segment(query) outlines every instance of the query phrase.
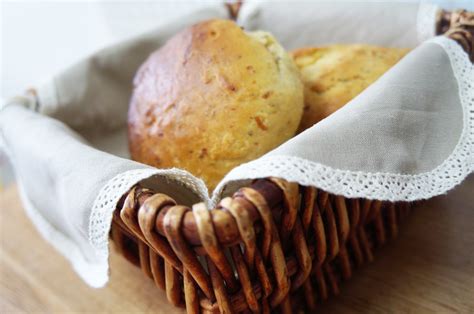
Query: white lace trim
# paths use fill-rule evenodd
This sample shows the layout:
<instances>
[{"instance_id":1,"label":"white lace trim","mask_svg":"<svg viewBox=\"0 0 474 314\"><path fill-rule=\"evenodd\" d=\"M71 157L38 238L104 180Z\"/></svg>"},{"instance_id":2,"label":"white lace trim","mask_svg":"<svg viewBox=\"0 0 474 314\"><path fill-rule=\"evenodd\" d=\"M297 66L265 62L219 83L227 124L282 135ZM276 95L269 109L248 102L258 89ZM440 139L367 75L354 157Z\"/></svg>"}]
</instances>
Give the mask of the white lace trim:
<instances>
[{"instance_id":1,"label":"white lace trim","mask_svg":"<svg viewBox=\"0 0 474 314\"><path fill-rule=\"evenodd\" d=\"M368 173L335 169L316 162L293 156L268 156L242 165L230 172L218 186L215 191L213 197L214 202L219 199L228 184L234 181L234 187L239 185L239 180L260 178L272 176L278 177L304 185L317 187L329 192L351 198L358 197L381 200L400 201L411 201L430 198L445 193L461 182L474 169L474 66L469 60L467 55L456 42L445 37L436 37L429 41L443 47L449 57L453 71L459 87L459 92L463 113L463 128L461 136L451 155L434 170L416 175L408 175L388 173Z\"/></svg>"},{"instance_id":2,"label":"white lace trim","mask_svg":"<svg viewBox=\"0 0 474 314\"><path fill-rule=\"evenodd\" d=\"M435 36L435 31L436 15L439 7L433 4L421 3L419 6L417 17L417 29L418 39L420 43L431 38Z\"/></svg>"},{"instance_id":3,"label":"white lace trim","mask_svg":"<svg viewBox=\"0 0 474 314\"><path fill-rule=\"evenodd\" d=\"M202 199L209 199L207 188L202 180L198 179L187 172L183 170L174 168L170 169L159 169L146 168L140 169L130 170L119 174L107 182L100 191L94 202L89 221L89 241L96 250L99 258L107 259L109 254L108 245L108 237L111 225L113 214L119 199L134 185L143 180L156 175L178 183L197 194Z\"/></svg>"}]
</instances>

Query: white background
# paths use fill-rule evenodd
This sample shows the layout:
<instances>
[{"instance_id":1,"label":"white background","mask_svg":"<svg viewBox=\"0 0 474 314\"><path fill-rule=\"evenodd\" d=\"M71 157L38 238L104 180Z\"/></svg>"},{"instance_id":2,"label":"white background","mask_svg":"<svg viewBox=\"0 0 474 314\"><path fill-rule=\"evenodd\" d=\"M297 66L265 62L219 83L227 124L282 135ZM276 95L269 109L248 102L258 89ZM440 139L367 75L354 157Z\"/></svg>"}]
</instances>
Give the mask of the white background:
<instances>
[{"instance_id":1,"label":"white background","mask_svg":"<svg viewBox=\"0 0 474 314\"><path fill-rule=\"evenodd\" d=\"M211 5L211 1L92 1L2 1L1 16L1 66L1 83L0 96L4 99L21 92L30 86L34 86L44 81L65 67L103 47L153 28L165 22L200 6Z\"/></svg>"}]
</instances>

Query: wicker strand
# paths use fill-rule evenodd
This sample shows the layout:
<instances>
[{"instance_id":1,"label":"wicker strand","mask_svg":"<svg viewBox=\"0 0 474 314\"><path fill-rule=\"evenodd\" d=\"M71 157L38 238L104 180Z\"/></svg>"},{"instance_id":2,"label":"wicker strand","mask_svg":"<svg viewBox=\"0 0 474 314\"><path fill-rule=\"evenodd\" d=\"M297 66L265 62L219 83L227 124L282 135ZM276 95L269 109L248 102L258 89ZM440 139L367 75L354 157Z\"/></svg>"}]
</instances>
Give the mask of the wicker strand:
<instances>
[{"instance_id":1,"label":"wicker strand","mask_svg":"<svg viewBox=\"0 0 474 314\"><path fill-rule=\"evenodd\" d=\"M295 223L298 211L299 195L298 190L299 188L297 184L288 182L284 180L276 178L269 178L269 180L277 185L282 190L284 197L284 209L281 221L280 235L280 239L285 248L287 246L289 239Z\"/></svg>"},{"instance_id":2,"label":"wicker strand","mask_svg":"<svg viewBox=\"0 0 474 314\"><path fill-rule=\"evenodd\" d=\"M255 231L253 226L253 222L250 218L248 212L245 207L240 198L234 198L226 197L219 203L219 207L229 211L237 224L240 236L245 246L245 250L244 252L247 265L248 265L252 271L254 267L254 261L256 246L256 238Z\"/></svg>"},{"instance_id":3,"label":"wicker strand","mask_svg":"<svg viewBox=\"0 0 474 314\"><path fill-rule=\"evenodd\" d=\"M194 204L192 209L196 222L197 227L203 246L209 257L214 263L224 279L229 289L233 293L238 287L237 282L234 276L233 270L226 258L221 247L218 242L215 232L210 212L207 208L204 203Z\"/></svg>"},{"instance_id":4,"label":"wicker strand","mask_svg":"<svg viewBox=\"0 0 474 314\"><path fill-rule=\"evenodd\" d=\"M181 224L184 214L190 209L184 206L177 205L169 209L164 219L165 230L168 241L176 254L182 262L184 266L190 273L207 298L214 301L214 294L209 277L203 268L195 253L188 245L181 235Z\"/></svg>"}]
</instances>

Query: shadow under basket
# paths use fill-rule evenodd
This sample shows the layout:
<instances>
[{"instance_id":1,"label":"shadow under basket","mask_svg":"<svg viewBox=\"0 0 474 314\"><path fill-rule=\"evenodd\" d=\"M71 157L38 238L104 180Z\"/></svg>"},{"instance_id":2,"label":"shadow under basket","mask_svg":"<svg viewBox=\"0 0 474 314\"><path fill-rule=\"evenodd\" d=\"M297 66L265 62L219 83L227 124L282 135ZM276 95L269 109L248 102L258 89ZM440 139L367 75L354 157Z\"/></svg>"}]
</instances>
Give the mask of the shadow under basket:
<instances>
[{"instance_id":1,"label":"shadow under basket","mask_svg":"<svg viewBox=\"0 0 474 314\"><path fill-rule=\"evenodd\" d=\"M117 250L129 260L136 265L162 289L166 291L167 298L174 305L184 307L190 313L206 313L273 312L314 311L317 302L325 301L331 294L338 295L341 281L349 279L356 268L373 260L374 250L396 236L401 223L411 210L411 204L404 202L393 203L360 199L347 199L341 196L332 195L312 187L301 186L275 178L256 179L250 186L239 189L232 197L224 198L215 209L209 210L202 203L193 205L192 209L178 204L169 196L137 185L128 192L119 203L113 217L111 236ZM452 12L439 11L436 30L457 41L474 61L474 13L461 10Z\"/></svg>"},{"instance_id":2,"label":"shadow under basket","mask_svg":"<svg viewBox=\"0 0 474 314\"><path fill-rule=\"evenodd\" d=\"M396 203L346 198L329 194L313 187L306 187L274 178L255 180L249 187L242 188L231 197L224 198L215 209L208 210L203 203L197 204L191 208L179 205L169 196L138 186L134 187L123 200L114 214L111 236L117 250L136 265L162 289L166 291L167 299L176 306L185 306L189 313L210 312L269 312L277 309L286 314L298 310L313 310L318 302L327 299L329 295L339 293L340 282L350 278L355 268L373 260L373 250L397 235L400 223L410 211L411 205L406 202Z\"/></svg>"}]
</instances>

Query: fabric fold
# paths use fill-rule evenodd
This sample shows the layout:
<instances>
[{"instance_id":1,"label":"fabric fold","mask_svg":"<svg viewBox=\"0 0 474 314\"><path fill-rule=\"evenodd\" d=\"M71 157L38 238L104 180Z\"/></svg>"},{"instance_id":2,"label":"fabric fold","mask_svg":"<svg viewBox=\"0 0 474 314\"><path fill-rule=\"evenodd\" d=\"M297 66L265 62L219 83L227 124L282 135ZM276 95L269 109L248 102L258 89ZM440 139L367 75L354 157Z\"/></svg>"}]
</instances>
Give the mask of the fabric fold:
<instances>
[{"instance_id":1,"label":"fabric fold","mask_svg":"<svg viewBox=\"0 0 474 314\"><path fill-rule=\"evenodd\" d=\"M474 168L472 153L474 149L473 103L474 91L471 85L474 78L474 68L467 55L455 41L444 37L438 37L419 46L356 98L333 114L259 159L242 165L232 170L219 185L213 195L213 200L217 201L221 196L230 194L249 179L273 176L306 185L315 186L332 193L345 196L394 201L411 201L429 198L446 192L461 182Z\"/></svg>"},{"instance_id":2,"label":"fabric fold","mask_svg":"<svg viewBox=\"0 0 474 314\"><path fill-rule=\"evenodd\" d=\"M207 189L202 181L179 169L157 169L100 151L90 146L81 136L59 121L31 111L21 105L11 104L2 110L0 117L1 130L7 153L14 166L21 197L30 218L44 237L71 262L74 268L87 283L94 287L102 287L108 281L108 238L113 212L119 199L137 182L147 179L143 184L172 196L182 204L190 204L208 199Z\"/></svg>"},{"instance_id":3,"label":"fabric fold","mask_svg":"<svg viewBox=\"0 0 474 314\"><path fill-rule=\"evenodd\" d=\"M13 164L22 199L26 206L28 214L39 230L56 248L72 262L75 268L90 285L97 286L104 276L89 276L87 269L97 269L102 273L105 266L88 240L89 218L92 204L101 187L116 174L128 170L148 167L134 162L103 153L89 146L83 138L59 121L44 116L17 105L9 105L0 113L0 121L3 139L7 148L6 151Z\"/></svg>"},{"instance_id":4,"label":"fabric fold","mask_svg":"<svg viewBox=\"0 0 474 314\"><path fill-rule=\"evenodd\" d=\"M244 2L239 14L238 23L248 30L266 29L272 32L288 50L307 46L317 46L338 43L361 43L393 47L402 47L411 48L435 35L435 17L438 7L428 3L419 4L406 2L402 3L357 1L302 1L289 6L287 2L274 2L258 0L254 1Z\"/></svg>"}]
</instances>

